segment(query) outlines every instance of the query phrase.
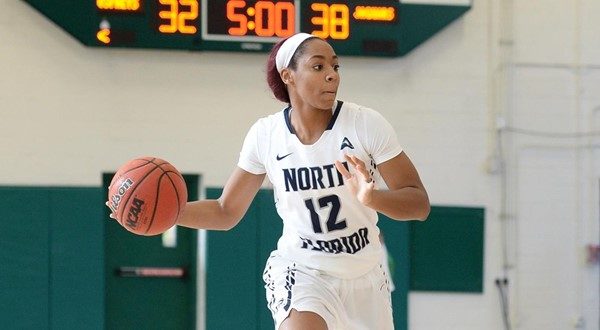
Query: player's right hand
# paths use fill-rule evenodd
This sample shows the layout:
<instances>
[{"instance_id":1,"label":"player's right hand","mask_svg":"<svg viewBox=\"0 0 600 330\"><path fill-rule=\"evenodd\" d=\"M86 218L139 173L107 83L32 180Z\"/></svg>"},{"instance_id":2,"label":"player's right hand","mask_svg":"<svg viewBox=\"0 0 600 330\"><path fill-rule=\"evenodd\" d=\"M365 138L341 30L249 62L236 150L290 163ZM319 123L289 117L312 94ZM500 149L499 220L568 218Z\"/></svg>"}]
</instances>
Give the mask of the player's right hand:
<instances>
[{"instance_id":1,"label":"player's right hand","mask_svg":"<svg viewBox=\"0 0 600 330\"><path fill-rule=\"evenodd\" d=\"M366 167L364 162L355 156L346 154L345 157L346 161L351 165L352 173L339 161L335 161L335 165L337 169L344 178L345 183L352 194L356 196L359 201L364 205L368 207L372 199L372 193L375 188L374 180L371 177L369 172Z\"/></svg>"}]
</instances>

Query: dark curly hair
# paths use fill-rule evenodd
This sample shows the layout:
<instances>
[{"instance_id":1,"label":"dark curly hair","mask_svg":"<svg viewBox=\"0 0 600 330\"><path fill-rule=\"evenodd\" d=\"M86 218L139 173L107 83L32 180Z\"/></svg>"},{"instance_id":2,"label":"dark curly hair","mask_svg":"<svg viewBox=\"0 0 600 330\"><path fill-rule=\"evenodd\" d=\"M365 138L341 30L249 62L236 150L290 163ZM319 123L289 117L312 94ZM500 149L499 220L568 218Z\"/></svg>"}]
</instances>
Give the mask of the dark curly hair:
<instances>
[{"instance_id":1,"label":"dark curly hair","mask_svg":"<svg viewBox=\"0 0 600 330\"><path fill-rule=\"evenodd\" d=\"M282 80L279 72L276 67L276 55L281 46L288 38L281 40L272 47L267 60L266 69L266 75L267 83L276 99L289 104L290 102L290 98L285 84ZM303 41L298 47L289 63L288 67L295 71L297 67L297 61L303 54L305 50L307 41L318 37L312 37Z\"/></svg>"}]
</instances>

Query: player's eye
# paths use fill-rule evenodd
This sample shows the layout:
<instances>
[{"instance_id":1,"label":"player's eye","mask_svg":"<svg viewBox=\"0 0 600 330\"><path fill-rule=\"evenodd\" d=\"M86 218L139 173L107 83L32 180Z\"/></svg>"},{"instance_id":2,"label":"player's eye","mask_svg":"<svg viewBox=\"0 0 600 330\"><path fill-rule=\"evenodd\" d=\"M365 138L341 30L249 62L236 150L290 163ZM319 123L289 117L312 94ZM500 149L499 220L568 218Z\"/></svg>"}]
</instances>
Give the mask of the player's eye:
<instances>
[{"instance_id":1,"label":"player's eye","mask_svg":"<svg viewBox=\"0 0 600 330\"><path fill-rule=\"evenodd\" d=\"M333 66L333 67L336 72L340 69L340 65L337 64Z\"/></svg>"},{"instance_id":2,"label":"player's eye","mask_svg":"<svg viewBox=\"0 0 600 330\"><path fill-rule=\"evenodd\" d=\"M323 69L323 65L319 64L316 65L315 66L314 64L313 69L317 71L321 71Z\"/></svg>"}]
</instances>

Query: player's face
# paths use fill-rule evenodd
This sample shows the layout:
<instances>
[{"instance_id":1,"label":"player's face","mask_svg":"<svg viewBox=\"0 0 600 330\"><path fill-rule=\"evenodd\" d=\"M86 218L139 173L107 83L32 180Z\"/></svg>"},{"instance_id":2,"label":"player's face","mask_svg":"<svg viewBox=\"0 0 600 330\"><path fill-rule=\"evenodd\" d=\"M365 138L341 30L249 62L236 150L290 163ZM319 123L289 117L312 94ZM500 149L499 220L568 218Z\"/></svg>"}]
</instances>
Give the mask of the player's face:
<instances>
[{"instance_id":1,"label":"player's face","mask_svg":"<svg viewBox=\"0 0 600 330\"><path fill-rule=\"evenodd\" d=\"M338 70L339 66L338 62L338 58L333 49L328 43L320 39L312 39L307 42L305 50L303 54L298 60L296 70L291 73L295 90L304 103L308 104L315 108L324 110L332 108L335 102L340 80Z\"/></svg>"}]
</instances>

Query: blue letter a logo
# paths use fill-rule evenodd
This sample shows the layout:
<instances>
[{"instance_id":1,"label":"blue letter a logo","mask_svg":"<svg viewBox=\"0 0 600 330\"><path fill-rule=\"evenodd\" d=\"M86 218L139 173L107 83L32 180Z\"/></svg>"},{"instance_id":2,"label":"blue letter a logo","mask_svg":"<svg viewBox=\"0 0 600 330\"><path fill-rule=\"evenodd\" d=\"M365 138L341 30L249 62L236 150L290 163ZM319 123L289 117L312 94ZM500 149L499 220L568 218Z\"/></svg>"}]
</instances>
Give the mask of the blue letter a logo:
<instances>
[{"instance_id":1,"label":"blue letter a logo","mask_svg":"<svg viewBox=\"0 0 600 330\"><path fill-rule=\"evenodd\" d=\"M344 137L343 141L342 142L340 151L347 147L353 149L354 149L354 147L347 137Z\"/></svg>"}]
</instances>

